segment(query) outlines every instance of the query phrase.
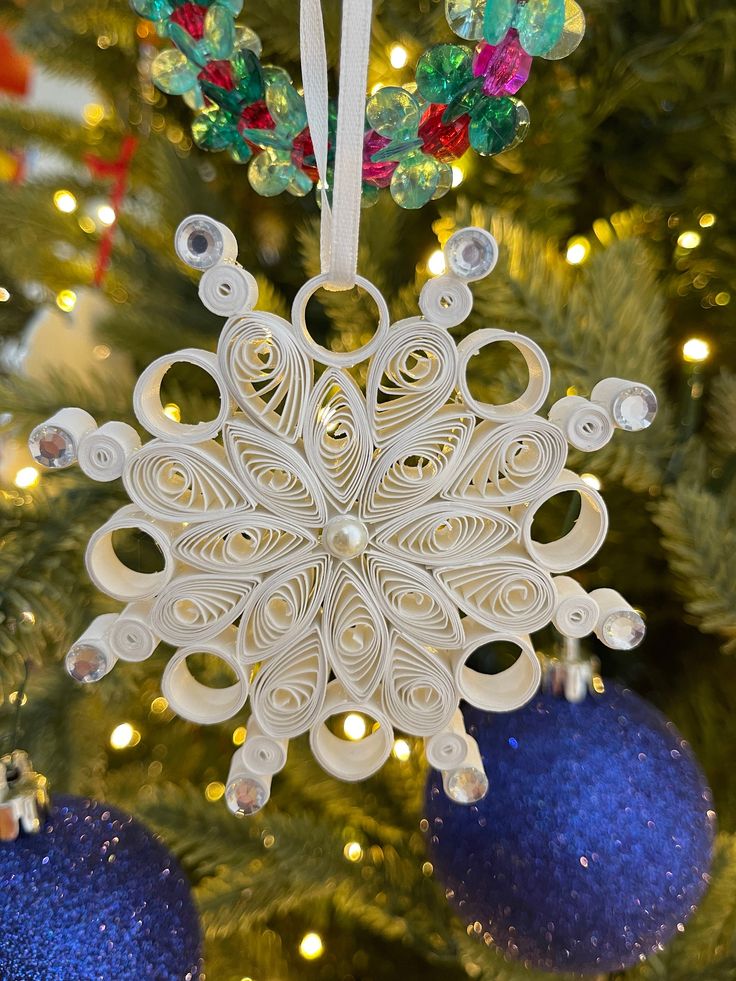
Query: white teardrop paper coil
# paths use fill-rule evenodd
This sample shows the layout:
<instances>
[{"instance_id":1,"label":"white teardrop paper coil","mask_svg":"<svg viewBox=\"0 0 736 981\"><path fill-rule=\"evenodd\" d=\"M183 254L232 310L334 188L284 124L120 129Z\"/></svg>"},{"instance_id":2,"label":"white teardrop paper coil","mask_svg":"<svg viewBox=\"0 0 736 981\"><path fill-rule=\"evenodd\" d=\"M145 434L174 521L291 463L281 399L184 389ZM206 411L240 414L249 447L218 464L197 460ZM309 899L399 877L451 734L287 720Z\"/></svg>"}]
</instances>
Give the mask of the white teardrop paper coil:
<instances>
[{"instance_id":1,"label":"white teardrop paper coil","mask_svg":"<svg viewBox=\"0 0 736 981\"><path fill-rule=\"evenodd\" d=\"M376 288L360 280L378 305L378 326L359 351L328 352L308 334L305 310L308 299L323 282L318 276L299 291L290 322L272 313L243 308L226 321L216 356L199 351L196 362L214 378L222 396L218 418L182 427L162 415L159 387L164 371L187 351L154 361L139 384L138 410L149 430L161 434L127 456L122 480L132 502L92 536L88 552L89 575L107 593L142 610L149 630L179 648L165 671L164 687L172 707L187 718L207 722L230 718L243 707L250 687L250 712L263 737L279 742L308 731L315 756L329 772L352 781L375 771L390 754L393 728L427 738L447 732L461 696L496 712L516 708L532 695L539 679L529 635L563 614L551 573L567 572L593 555L605 535L605 509L599 496L564 468L568 445L560 427L537 415L550 389L549 365L538 344L514 332L486 328L456 343L446 328L419 315L390 325L387 305ZM481 402L471 395L465 373L469 359L488 344L510 342L525 358L530 378L523 396L502 406ZM549 497L569 488L581 493L583 514L570 534L548 545L536 543L531 526L535 512ZM124 568L114 554L111 536L116 527L140 528L153 536L164 556L164 570L147 576ZM492 678L469 671L465 663L476 645L496 638L514 641L522 653L513 667ZM210 690L190 677L185 655L199 651L220 653L239 678L231 689ZM339 739L323 723L343 711L363 712L381 724L366 740L354 743ZM335 527L351 529L348 551L335 544ZM355 381L355 365L366 377L365 394Z\"/></svg>"}]
</instances>

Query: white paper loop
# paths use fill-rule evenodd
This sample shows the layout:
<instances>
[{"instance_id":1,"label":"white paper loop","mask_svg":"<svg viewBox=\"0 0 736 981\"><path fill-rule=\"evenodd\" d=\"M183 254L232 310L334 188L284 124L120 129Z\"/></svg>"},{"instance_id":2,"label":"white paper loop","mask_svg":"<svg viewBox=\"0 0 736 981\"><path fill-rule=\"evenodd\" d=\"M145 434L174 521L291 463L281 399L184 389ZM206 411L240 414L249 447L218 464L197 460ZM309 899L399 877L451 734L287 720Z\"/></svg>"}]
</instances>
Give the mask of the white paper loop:
<instances>
[{"instance_id":1,"label":"white paper loop","mask_svg":"<svg viewBox=\"0 0 736 981\"><path fill-rule=\"evenodd\" d=\"M131 662L139 662L145 660L153 654L160 640L149 625L152 605L151 601L140 601L126 605L108 631L107 639L111 649L117 658Z\"/></svg>"},{"instance_id":2,"label":"white paper loop","mask_svg":"<svg viewBox=\"0 0 736 981\"><path fill-rule=\"evenodd\" d=\"M422 288L419 299L419 307L424 317L432 323L444 328L452 328L464 322L471 313L473 305L473 295L467 284L453 275L446 274L428 280Z\"/></svg>"},{"instance_id":3,"label":"white paper loop","mask_svg":"<svg viewBox=\"0 0 736 981\"><path fill-rule=\"evenodd\" d=\"M565 576L557 576L553 579L558 598L554 613L553 622L557 630L566 637L581 638L588 635L594 630L599 618L599 609L596 602L575 579Z\"/></svg>"},{"instance_id":4,"label":"white paper loop","mask_svg":"<svg viewBox=\"0 0 736 981\"><path fill-rule=\"evenodd\" d=\"M81 469L87 476L96 481L107 482L121 477L128 457L140 448L142 442L136 431L124 422L110 421L97 429L88 432L81 438L78 449L78 461Z\"/></svg>"},{"instance_id":5,"label":"white paper loop","mask_svg":"<svg viewBox=\"0 0 736 981\"><path fill-rule=\"evenodd\" d=\"M425 752L429 765L440 771L452 769L461 766L467 755L466 732L462 712L458 708L454 713L447 729L440 731L425 739Z\"/></svg>"},{"instance_id":6,"label":"white paper loop","mask_svg":"<svg viewBox=\"0 0 736 981\"><path fill-rule=\"evenodd\" d=\"M116 663L117 658L109 642L109 632L117 618L117 614L101 614L94 619L80 637L76 640L67 653L65 659L67 670L76 680L87 682L100 680L110 672ZM83 677L78 673L81 667L90 655L95 664L90 664L90 673ZM98 662L102 657L102 665Z\"/></svg>"},{"instance_id":7,"label":"white paper loop","mask_svg":"<svg viewBox=\"0 0 736 981\"><path fill-rule=\"evenodd\" d=\"M393 743L393 730L391 724L378 703L374 699L365 703L352 700L339 682L333 680L328 686L324 704L310 731L310 747L315 758L325 771L338 778L347 781L357 781L367 778L379 769L389 756ZM379 724L369 735L358 741L348 741L333 734L325 724L331 716L358 711L369 716Z\"/></svg>"},{"instance_id":8,"label":"white paper loop","mask_svg":"<svg viewBox=\"0 0 736 981\"><path fill-rule=\"evenodd\" d=\"M553 404L548 415L549 420L560 428L571 445L584 452L590 452L600 449L611 440L614 429L613 422L608 412L602 407L580 396L566 396Z\"/></svg>"},{"instance_id":9,"label":"white paper loop","mask_svg":"<svg viewBox=\"0 0 736 981\"><path fill-rule=\"evenodd\" d=\"M246 738L241 749L241 755L245 767L255 774L267 774L272 775L283 769L287 760L288 740L275 738L264 733L255 718L251 717L246 725Z\"/></svg>"},{"instance_id":10,"label":"white paper loop","mask_svg":"<svg viewBox=\"0 0 736 981\"><path fill-rule=\"evenodd\" d=\"M160 525L150 520L133 505L128 505L115 512L107 522L92 534L87 547L85 561L89 577L99 589L118 600L129 601L155 596L171 578L173 567L170 541L167 531ZM113 545L113 532L122 529L136 530L150 536L158 547L164 562L163 570L151 573L138 572L129 568L117 557Z\"/></svg>"},{"instance_id":11,"label":"white paper loop","mask_svg":"<svg viewBox=\"0 0 736 981\"><path fill-rule=\"evenodd\" d=\"M538 690L541 680L541 664L528 635L506 631L489 631L479 623L466 619L464 623L466 640L460 651L450 653L455 677L461 697L473 705L486 711L505 712L516 710L526 704ZM519 656L511 666L495 674L485 674L468 667L467 661L479 646L497 642L511 644L519 649Z\"/></svg>"},{"instance_id":12,"label":"white paper loop","mask_svg":"<svg viewBox=\"0 0 736 981\"><path fill-rule=\"evenodd\" d=\"M474 331L458 344L458 369L457 384L465 402L479 417L501 422L514 417L535 413L545 401L550 387L550 370L549 363L542 349L532 340L518 333L490 328ZM491 344L501 342L511 343L522 355L527 365L529 377L527 387L522 395L509 403L496 405L476 400L470 392L467 379L467 369L470 358L478 354L481 349Z\"/></svg>"},{"instance_id":13,"label":"white paper loop","mask_svg":"<svg viewBox=\"0 0 736 981\"><path fill-rule=\"evenodd\" d=\"M188 645L177 650L167 665L162 676L161 689L172 710L188 721L207 725L225 721L233 717L244 705L248 696L249 682L247 670L235 656L235 628L228 628L222 634L199 645ZM235 673L237 679L234 684L223 688L210 687L195 679L186 664L189 656L203 653L219 658Z\"/></svg>"},{"instance_id":14,"label":"white paper loop","mask_svg":"<svg viewBox=\"0 0 736 981\"><path fill-rule=\"evenodd\" d=\"M254 276L235 263L221 263L205 271L200 280L199 287L199 297L205 307L216 315L229 317L244 313L254 307L258 299L258 287Z\"/></svg>"}]
</instances>

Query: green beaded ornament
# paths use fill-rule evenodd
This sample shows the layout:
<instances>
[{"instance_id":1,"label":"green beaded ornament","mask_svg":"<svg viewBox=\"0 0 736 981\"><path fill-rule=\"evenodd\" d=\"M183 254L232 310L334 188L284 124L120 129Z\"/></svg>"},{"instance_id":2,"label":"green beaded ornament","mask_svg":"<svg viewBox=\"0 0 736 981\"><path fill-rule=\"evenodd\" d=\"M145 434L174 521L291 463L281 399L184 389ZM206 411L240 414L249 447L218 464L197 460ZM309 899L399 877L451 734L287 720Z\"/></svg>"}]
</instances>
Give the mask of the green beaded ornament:
<instances>
[{"instance_id":1,"label":"green beaded ornament","mask_svg":"<svg viewBox=\"0 0 736 981\"><path fill-rule=\"evenodd\" d=\"M449 44L438 44L424 52L417 63L416 74L417 89L421 96L429 102L446 105L467 89L468 85L473 83L472 57L469 49L459 45Z\"/></svg>"}]
</instances>

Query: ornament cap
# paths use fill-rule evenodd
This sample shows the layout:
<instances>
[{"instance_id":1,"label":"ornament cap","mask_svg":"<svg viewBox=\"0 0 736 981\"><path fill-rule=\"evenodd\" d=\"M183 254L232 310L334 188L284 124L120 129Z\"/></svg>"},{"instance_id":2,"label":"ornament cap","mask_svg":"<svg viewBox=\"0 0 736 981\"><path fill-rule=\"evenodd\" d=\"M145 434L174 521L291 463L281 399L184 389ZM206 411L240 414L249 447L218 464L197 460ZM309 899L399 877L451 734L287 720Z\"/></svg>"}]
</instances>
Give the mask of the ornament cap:
<instances>
[{"instance_id":1,"label":"ornament cap","mask_svg":"<svg viewBox=\"0 0 736 981\"><path fill-rule=\"evenodd\" d=\"M0 840L7 842L16 840L23 834L35 834L39 832L45 821L49 806L48 782L44 776L34 771L32 764L27 754L21 750L16 750L0 758Z\"/></svg>"}]
</instances>

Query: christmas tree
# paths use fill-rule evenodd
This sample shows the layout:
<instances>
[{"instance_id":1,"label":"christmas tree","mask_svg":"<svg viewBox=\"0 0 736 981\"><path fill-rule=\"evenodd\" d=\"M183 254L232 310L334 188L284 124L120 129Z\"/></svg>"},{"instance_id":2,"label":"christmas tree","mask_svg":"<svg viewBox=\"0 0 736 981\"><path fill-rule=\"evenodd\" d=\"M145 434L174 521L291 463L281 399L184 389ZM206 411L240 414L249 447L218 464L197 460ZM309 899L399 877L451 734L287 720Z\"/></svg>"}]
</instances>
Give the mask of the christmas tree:
<instances>
[{"instance_id":1,"label":"christmas tree","mask_svg":"<svg viewBox=\"0 0 736 981\"><path fill-rule=\"evenodd\" d=\"M547 976L506 960L464 930L437 883L420 827L427 768L420 739L398 738L385 768L363 783L340 783L321 772L304 737L293 741L266 808L244 822L234 819L222 802L230 758L245 737L245 719L201 728L176 717L159 690L167 646L142 663L121 665L96 686L75 685L63 668L63 657L94 616L120 609L95 589L83 568L87 539L127 499L118 481L93 484L78 469L39 473L23 448L29 432L63 405L81 405L100 422L117 418L139 428L130 400L135 379L154 358L187 347L215 350L222 322L199 304L196 275L176 258L172 243L178 223L190 213L206 213L231 228L240 243L239 262L257 276L260 308L286 317L297 289L319 270L319 211L315 195L259 197L249 183L247 165L193 144L190 107L152 85L151 60L167 44L121 0L5 3L0 22L37 66L87 83L96 94L76 119L30 109L20 100L0 105L0 150L19 156L52 154L56 165L0 183L0 330L6 356L0 378L0 604L0 675L6 752L19 725L21 744L57 789L107 800L147 820L179 858L193 884L206 935L206 977L219 981L292 979L491 978L519 981ZM549 401L589 391L604 376L634 379L654 388L661 404L655 425L631 438L621 433L591 457L573 450L569 465L605 496L611 520L608 542L577 576L588 592L603 585L620 589L647 620L647 640L633 652L614 652L590 638L583 647L601 659L603 677L629 685L661 709L691 743L713 789L720 827L710 890L682 936L622 978L735 979L736 787L733 776L736 615L733 493L736 424L733 323L736 106L732 61L736 12L727 0L714 0L703 10L684 0L592 0L584 6L588 27L582 46L566 60L536 63L523 94L532 122L526 141L490 159L467 153L453 165L453 191L419 210L400 210L385 191L362 216L359 270L387 296L394 320L414 312L421 285L443 269L441 247L456 229L471 224L491 229L502 247L494 275L474 285L475 308L463 331L492 326L521 332L544 347L554 372ZM433 43L451 41L442 4L405 0L375 6L368 89L411 82L417 58ZM247 7L240 19L260 37L265 57L300 79L298 6L265 2ZM190 423L216 415L217 393L211 380L185 366L166 375L161 399L170 418ZM337 351L362 345L367 306L351 295L327 294L312 329ZM490 401L507 401L519 393L519 364L487 359L476 369L476 391ZM324 4L332 89L336 88L341 5ZM133 568L156 569L157 556L132 535L113 544ZM549 509L539 517L550 539L569 517ZM551 630L534 636L537 649L554 656L559 641Z\"/></svg>"}]
</instances>

